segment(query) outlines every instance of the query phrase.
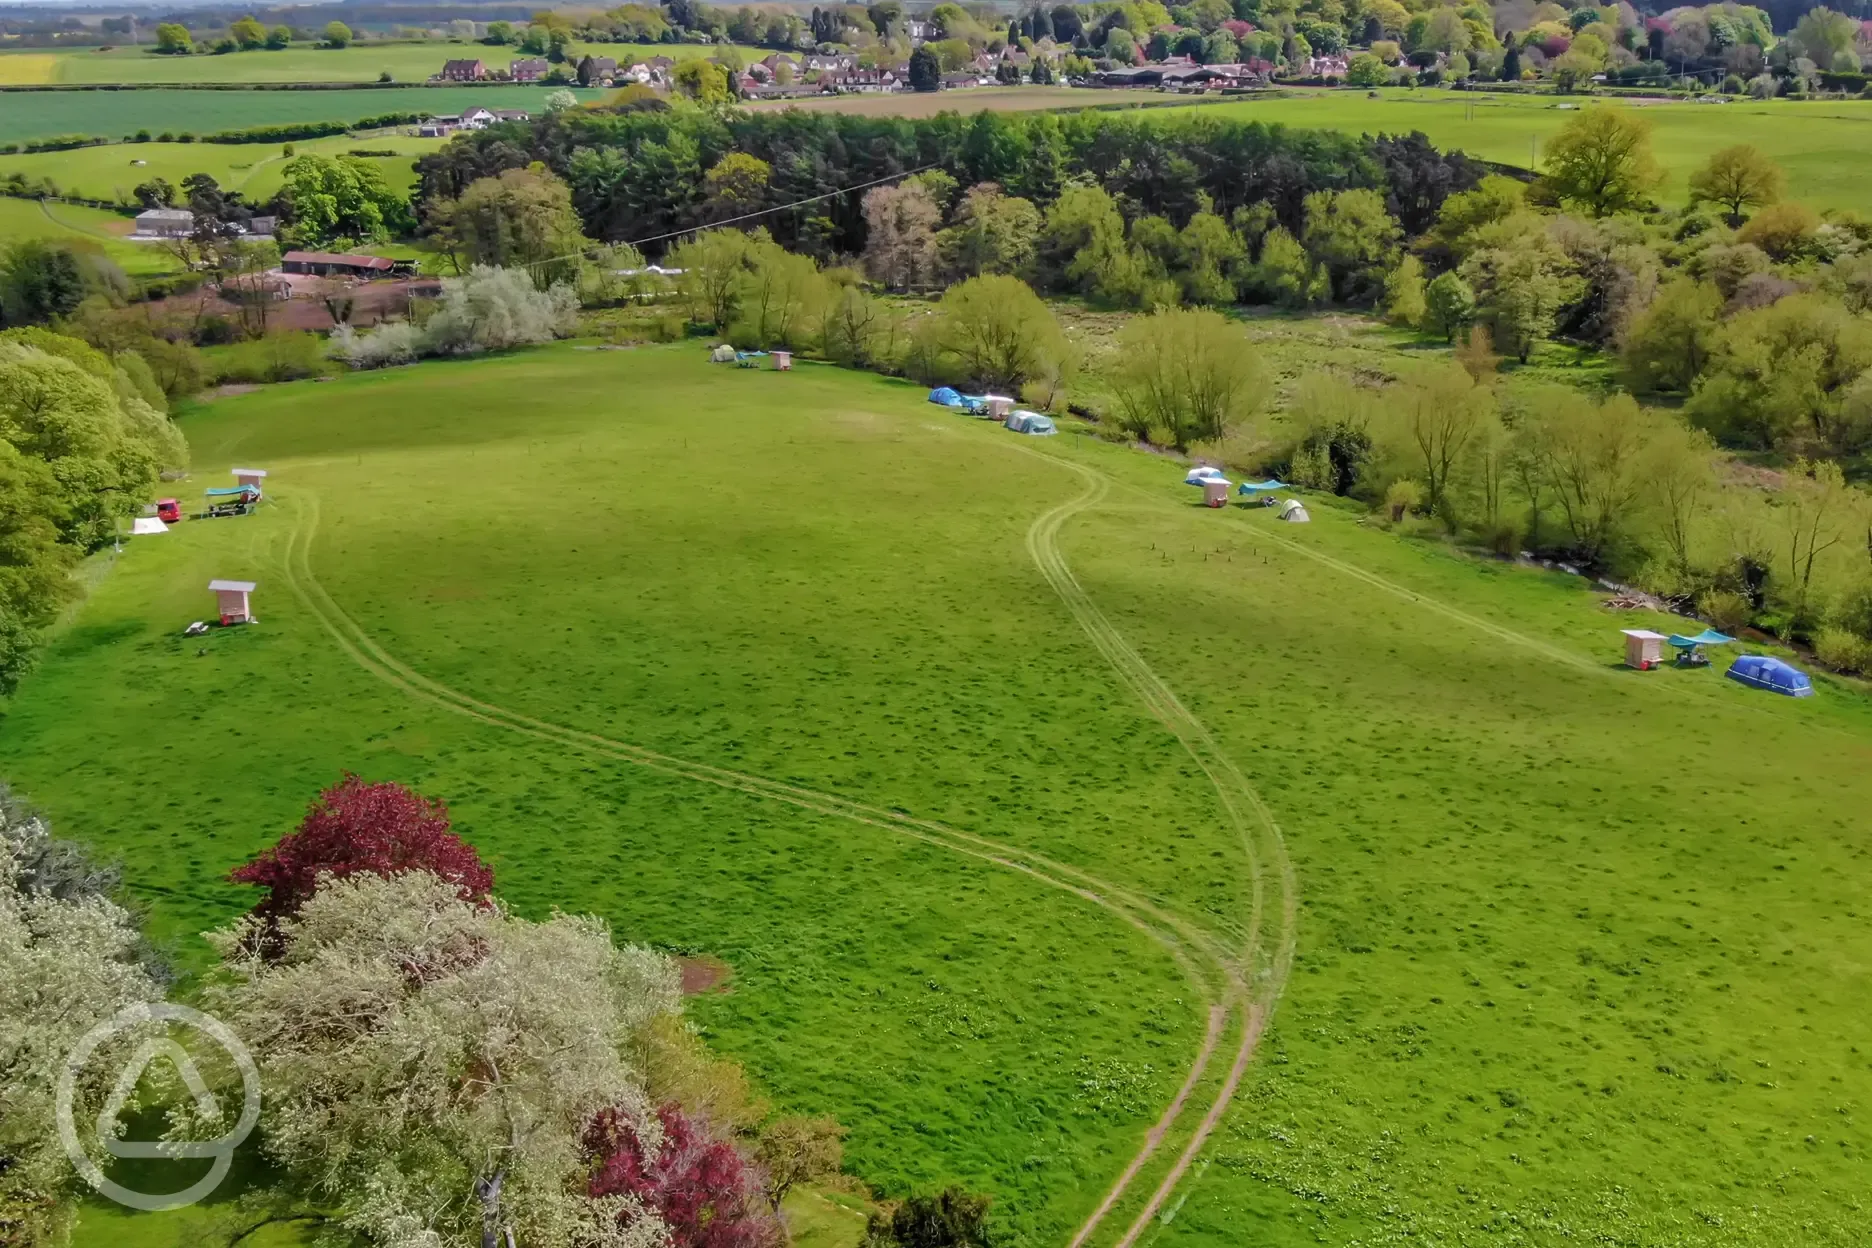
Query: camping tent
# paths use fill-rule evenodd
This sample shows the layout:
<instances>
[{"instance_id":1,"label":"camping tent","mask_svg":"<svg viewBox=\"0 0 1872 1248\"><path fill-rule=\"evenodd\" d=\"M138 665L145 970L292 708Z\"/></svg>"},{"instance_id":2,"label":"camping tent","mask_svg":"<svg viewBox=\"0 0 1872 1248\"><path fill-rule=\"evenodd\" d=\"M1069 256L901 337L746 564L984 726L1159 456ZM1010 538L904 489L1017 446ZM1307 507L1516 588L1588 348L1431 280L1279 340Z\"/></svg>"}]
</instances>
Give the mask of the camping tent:
<instances>
[{"instance_id":1,"label":"camping tent","mask_svg":"<svg viewBox=\"0 0 1872 1248\"><path fill-rule=\"evenodd\" d=\"M1184 484L1199 486L1212 479L1220 479L1223 475L1220 470L1209 466L1199 466L1190 470L1186 475Z\"/></svg>"},{"instance_id":2,"label":"camping tent","mask_svg":"<svg viewBox=\"0 0 1872 1248\"><path fill-rule=\"evenodd\" d=\"M960 393L948 386L940 386L930 391L928 397L929 402L949 407L962 407L962 399Z\"/></svg>"},{"instance_id":3,"label":"camping tent","mask_svg":"<svg viewBox=\"0 0 1872 1248\"><path fill-rule=\"evenodd\" d=\"M1779 659L1761 655L1745 655L1738 658L1727 671L1727 676L1743 684L1793 697L1812 696L1812 687L1807 675Z\"/></svg>"},{"instance_id":4,"label":"camping tent","mask_svg":"<svg viewBox=\"0 0 1872 1248\"><path fill-rule=\"evenodd\" d=\"M710 358L711 362L720 363L734 362L736 358L736 353L730 345L724 343L717 346L711 351Z\"/></svg>"},{"instance_id":5,"label":"camping tent","mask_svg":"<svg viewBox=\"0 0 1872 1248\"><path fill-rule=\"evenodd\" d=\"M1274 479L1270 479L1258 482L1247 482L1241 483L1238 489L1238 494L1242 496L1252 496L1257 493L1274 491L1290 488L1287 484Z\"/></svg>"},{"instance_id":6,"label":"camping tent","mask_svg":"<svg viewBox=\"0 0 1872 1248\"><path fill-rule=\"evenodd\" d=\"M1005 422L1005 427L1013 432L1038 435L1049 435L1056 432L1056 427L1051 419L1039 413L1023 409L1017 409L1009 414Z\"/></svg>"},{"instance_id":7,"label":"camping tent","mask_svg":"<svg viewBox=\"0 0 1872 1248\"><path fill-rule=\"evenodd\" d=\"M163 534L169 530L162 520L154 517L139 517L133 520L132 536Z\"/></svg>"},{"instance_id":8,"label":"camping tent","mask_svg":"<svg viewBox=\"0 0 1872 1248\"><path fill-rule=\"evenodd\" d=\"M1279 507L1278 518L1289 522L1302 523L1310 522L1310 517L1302 504L1297 500L1289 499Z\"/></svg>"}]
</instances>

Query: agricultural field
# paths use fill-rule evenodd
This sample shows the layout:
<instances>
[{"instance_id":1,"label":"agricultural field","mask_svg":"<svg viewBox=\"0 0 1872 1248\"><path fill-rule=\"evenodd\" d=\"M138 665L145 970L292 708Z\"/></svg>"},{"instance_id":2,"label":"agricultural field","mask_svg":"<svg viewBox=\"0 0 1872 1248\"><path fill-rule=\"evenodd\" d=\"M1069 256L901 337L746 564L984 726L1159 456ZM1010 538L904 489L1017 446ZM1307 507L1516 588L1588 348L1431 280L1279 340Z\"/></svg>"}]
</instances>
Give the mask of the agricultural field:
<instances>
[{"instance_id":1,"label":"agricultural field","mask_svg":"<svg viewBox=\"0 0 1872 1248\"><path fill-rule=\"evenodd\" d=\"M398 82L421 83L438 73L447 59L479 59L503 70L510 61L524 55L513 48L450 42L361 42L339 50L301 44L281 51L257 50L216 55L165 56L141 47L0 53L0 85L222 83L376 82L385 70ZM639 45L609 44L572 44L568 56L594 54L619 59L663 54L678 58L716 53L716 46L695 44ZM743 47L740 52L758 59L766 51ZM376 112L390 111L398 106L388 105Z\"/></svg>"},{"instance_id":2,"label":"agricultural field","mask_svg":"<svg viewBox=\"0 0 1872 1248\"><path fill-rule=\"evenodd\" d=\"M1441 149L1460 149L1478 158L1525 168L1538 163L1539 146L1585 103L1585 97L1510 97L1432 89L1286 91L1263 99L1191 103L1173 95L1124 90L1016 87L979 89L935 94L851 95L811 101L804 107L871 115L929 116L939 111L1021 110L1130 103L1163 108L1152 115L1168 118L1198 110L1203 115L1256 118L1285 125L1375 134L1422 131ZM1790 193L1818 208L1863 208L1872 192L1872 179L1861 156L1872 119L1872 101L1814 102L1740 100L1726 104L1626 101L1627 106L1641 108L1654 126L1653 147L1668 176L1660 193L1666 201L1680 203L1687 197L1687 177L1715 151L1736 143L1752 143L1773 155L1786 171Z\"/></svg>"},{"instance_id":3,"label":"agricultural field","mask_svg":"<svg viewBox=\"0 0 1872 1248\"><path fill-rule=\"evenodd\" d=\"M0 144L72 134L116 137L141 131L203 134L252 126L319 121L349 122L395 112L455 113L479 104L502 108L539 109L553 88L502 85L497 87L453 86L424 87L419 90L344 89L323 91L134 89L121 91L61 90L0 93ZM601 99L605 91L574 89L583 102Z\"/></svg>"},{"instance_id":4,"label":"agricultural field","mask_svg":"<svg viewBox=\"0 0 1872 1248\"><path fill-rule=\"evenodd\" d=\"M224 875L292 825L310 795L346 768L441 796L522 912L589 908L628 938L727 961L731 990L692 998L690 1012L786 1108L835 1115L850 1127L848 1168L890 1195L954 1180L991 1193L1004 1243L1116 1245L1135 1221L1149 1244L1445 1243L1840 1246L1859 1243L1872 1068L1859 1048L1872 945L1859 911L1872 874L1861 811L1872 796L1872 702L1860 687L1817 677L1814 699L1780 700L1700 671L1619 669L1616 629L1668 620L1605 610L1584 582L1411 543L1319 498L1309 526L1280 526L1267 509L1201 509L1175 463L1081 435L1031 441L928 405L911 384L804 363L789 375L709 367L694 344L613 352L561 346L278 387L206 404L184 416L200 489L238 459L270 468L269 503L253 519L195 524L129 546L0 719L5 776L107 857L120 857L154 933L186 972L207 961L197 933L251 903ZM259 626L183 640L214 575L258 580ZM1155 1152L1144 1141L1167 1106L1180 1106Z\"/></svg>"},{"instance_id":5,"label":"agricultural field","mask_svg":"<svg viewBox=\"0 0 1872 1248\"><path fill-rule=\"evenodd\" d=\"M1818 208L1865 208L1872 183L1861 157L1872 126L1872 101L1736 101L1731 103L1625 102L1643 113L1653 126L1652 147L1668 176L1659 194L1667 201L1682 202L1688 195L1687 177L1715 151L1736 143L1752 143L1771 155L1786 171L1790 193ZM1361 133L1422 131L1441 148L1457 148L1483 159L1538 169L1538 146L1575 114L1564 106L1584 103L1559 97L1505 97L1437 90L1389 90L1374 99L1355 91L1329 91L1221 106L1222 114Z\"/></svg>"},{"instance_id":6,"label":"agricultural field","mask_svg":"<svg viewBox=\"0 0 1872 1248\"><path fill-rule=\"evenodd\" d=\"M283 144L148 143L112 144L48 152L0 156L0 178L18 171L34 179L51 178L65 195L134 203L132 191L135 186L158 175L178 186L182 178L201 171L213 175L224 189L237 190L255 200L271 196L282 184L281 170L288 159ZM336 156L357 149L376 151L395 150L402 156L366 158L382 170L388 185L406 192L415 186L414 159L441 146L447 140L400 135L362 138L342 136L292 142L294 153Z\"/></svg>"},{"instance_id":7,"label":"agricultural field","mask_svg":"<svg viewBox=\"0 0 1872 1248\"><path fill-rule=\"evenodd\" d=\"M180 272L176 259L161 247L132 242L124 238L134 227L129 216L78 205L0 197L0 243L29 238L84 240L97 244L131 277L158 277Z\"/></svg>"}]
</instances>

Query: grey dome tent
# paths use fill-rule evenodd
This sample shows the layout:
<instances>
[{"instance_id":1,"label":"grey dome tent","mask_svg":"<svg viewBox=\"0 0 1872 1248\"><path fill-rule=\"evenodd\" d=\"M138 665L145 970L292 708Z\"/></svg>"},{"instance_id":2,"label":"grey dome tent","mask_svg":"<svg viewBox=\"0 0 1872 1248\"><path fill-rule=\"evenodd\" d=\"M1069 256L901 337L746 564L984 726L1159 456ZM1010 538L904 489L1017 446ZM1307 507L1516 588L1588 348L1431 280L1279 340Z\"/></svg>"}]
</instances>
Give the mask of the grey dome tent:
<instances>
[{"instance_id":1,"label":"grey dome tent","mask_svg":"<svg viewBox=\"0 0 1872 1248\"><path fill-rule=\"evenodd\" d=\"M717 346L711 351L710 358L711 362L720 363L731 363L736 361L736 353L732 346L724 343Z\"/></svg>"},{"instance_id":2,"label":"grey dome tent","mask_svg":"<svg viewBox=\"0 0 1872 1248\"><path fill-rule=\"evenodd\" d=\"M1004 423L1007 429L1019 433L1042 436L1055 434L1057 430L1053 421L1045 415L1024 409L1017 409L1008 415Z\"/></svg>"},{"instance_id":3,"label":"grey dome tent","mask_svg":"<svg viewBox=\"0 0 1872 1248\"><path fill-rule=\"evenodd\" d=\"M1303 523L1310 522L1310 518L1304 506L1297 500L1289 499L1279 507L1278 518L1285 521L1297 523Z\"/></svg>"}]
</instances>

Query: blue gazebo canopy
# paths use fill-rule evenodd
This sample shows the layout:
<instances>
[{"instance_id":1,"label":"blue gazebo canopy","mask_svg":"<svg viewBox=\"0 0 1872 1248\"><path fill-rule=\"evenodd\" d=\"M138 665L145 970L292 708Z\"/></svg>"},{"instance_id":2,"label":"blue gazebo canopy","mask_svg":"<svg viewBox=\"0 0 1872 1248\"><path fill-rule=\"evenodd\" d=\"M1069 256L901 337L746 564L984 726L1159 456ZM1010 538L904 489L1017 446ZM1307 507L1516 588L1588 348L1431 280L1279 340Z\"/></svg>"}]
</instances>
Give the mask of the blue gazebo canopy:
<instances>
[{"instance_id":1,"label":"blue gazebo canopy","mask_svg":"<svg viewBox=\"0 0 1872 1248\"><path fill-rule=\"evenodd\" d=\"M1687 649L1702 645L1715 645L1732 643L1736 639L1708 628L1693 636L1673 634L1668 637L1669 644L1680 649Z\"/></svg>"},{"instance_id":2,"label":"blue gazebo canopy","mask_svg":"<svg viewBox=\"0 0 1872 1248\"><path fill-rule=\"evenodd\" d=\"M1242 482L1238 489L1238 495L1248 496L1258 492L1267 492L1290 489L1290 486L1275 479L1270 479L1258 482Z\"/></svg>"}]
</instances>

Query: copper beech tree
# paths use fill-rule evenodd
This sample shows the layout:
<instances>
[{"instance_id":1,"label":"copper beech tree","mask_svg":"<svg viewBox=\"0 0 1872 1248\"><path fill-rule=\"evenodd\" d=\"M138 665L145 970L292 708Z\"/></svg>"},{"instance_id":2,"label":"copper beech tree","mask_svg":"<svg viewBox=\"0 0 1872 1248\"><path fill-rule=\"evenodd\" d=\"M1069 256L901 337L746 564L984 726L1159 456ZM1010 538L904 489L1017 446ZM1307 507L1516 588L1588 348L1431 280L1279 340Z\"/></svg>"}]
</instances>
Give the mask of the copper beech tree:
<instances>
[{"instance_id":1,"label":"copper beech tree","mask_svg":"<svg viewBox=\"0 0 1872 1248\"><path fill-rule=\"evenodd\" d=\"M454 885L462 900L485 901L493 885L493 874L469 845L452 832L445 806L392 782L370 783L351 773L320 793L295 831L231 874L232 881L266 887L268 894L251 912L271 932L282 920L296 915L326 876L340 878L361 873L386 876L420 869Z\"/></svg>"}]
</instances>

